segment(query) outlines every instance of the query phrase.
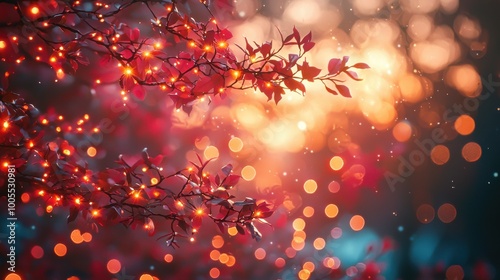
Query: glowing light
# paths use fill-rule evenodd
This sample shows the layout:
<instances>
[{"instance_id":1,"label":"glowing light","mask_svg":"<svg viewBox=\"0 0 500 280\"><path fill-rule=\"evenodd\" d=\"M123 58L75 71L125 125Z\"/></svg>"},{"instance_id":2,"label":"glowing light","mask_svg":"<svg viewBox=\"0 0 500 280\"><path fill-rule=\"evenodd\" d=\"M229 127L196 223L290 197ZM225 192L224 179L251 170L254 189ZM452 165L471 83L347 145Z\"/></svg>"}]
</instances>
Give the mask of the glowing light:
<instances>
[{"instance_id":1,"label":"glowing light","mask_svg":"<svg viewBox=\"0 0 500 280\"><path fill-rule=\"evenodd\" d=\"M70 156L71 155L71 151L67 149L64 149L63 152L65 155Z\"/></svg>"},{"instance_id":2,"label":"glowing light","mask_svg":"<svg viewBox=\"0 0 500 280\"><path fill-rule=\"evenodd\" d=\"M97 151L95 147L89 147L87 150L87 155L90 157L95 157L97 153Z\"/></svg>"},{"instance_id":3,"label":"glowing light","mask_svg":"<svg viewBox=\"0 0 500 280\"><path fill-rule=\"evenodd\" d=\"M328 204L325 208L324 210L325 214L328 218L334 218L338 215L339 211L339 207L334 204Z\"/></svg>"},{"instance_id":4,"label":"glowing light","mask_svg":"<svg viewBox=\"0 0 500 280\"><path fill-rule=\"evenodd\" d=\"M468 115L461 115L455 120L454 127L456 131L460 134L465 136L470 134L474 131L475 127L475 122L473 118Z\"/></svg>"},{"instance_id":5,"label":"glowing light","mask_svg":"<svg viewBox=\"0 0 500 280\"><path fill-rule=\"evenodd\" d=\"M22 280L22 278L16 273L9 273L5 278L5 280Z\"/></svg>"},{"instance_id":6,"label":"glowing light","mask_svg":"<svg viewBox=\"0 0 500 280\"><path fill-rule=\"evenodd\" d=\"M21 199L23 203L28 203L30 200L30 195L28 193L24 193L21 195Z\"/></svg>"},{"instance_id":7,"label":"glowing light","mask_svg":"<svg viewBox=\"0 0 500 280\"><path fill-rule=\"evenodd\" d=\"M114 274L118 273L121 269L121 262L119 260L115 259L112 259L107 262L107 269L110 273Z\"/></svg>"},{"instance_id":8,"label":"glowing light","mask_svg":"<svg viewBox=\"0 0 500 280\"><path fill-rule=\"evenodd\" d=\"M53 210L53 206L52 205L48 205L46 208L46 212L49 213L51 213Z\"/></svg>"},{"instance_id":9,"label":"glowing light","mask_svg":"<svg viewBox=\"0 0 500 280\"><path fill-rule=\"evenodd\" d=\"M85 234L84 232L81 236L83 240L83 241L87 242L91 242L92 240L92 234L91 234L87 232Z\"/></svg>"},{"instance_id":10,"label":"glowing light","mask_svg":"<svg viewBox=\"0 0 500 280\"><path fill-rule=\"evenodd\" d=\"M204 156L206 160L219 157L219 150L214 146L207 146L207 147L204 151Z\"/></svg>"},{"instance_id":11,"label":"glowing light","mask_svg":"<svg viewBox=\"0 0 500 280\"><path fill-rule=\"evenodd\" d=\"M305 222L302 218L297 218L293 221L292 225L294 229L294 230L298 231L302 231L305 227L306 223Z\"/></svg>"},{"instance_id":12,"label":"glowing light","mask_svg":"<svg viewBox=\"0 0 500 280\"><path fill-rule=\"evenodd\" d=\"M315 211L314 212L314 208L310 206L306 206L303 210L303 215L308 218L309 218L313 216Z\"/></svg>"},{"instance_id":13,"label":"glowing light","mask_svg":"<svg viewBox=\"0 0 500 280\"><path fill-rule=\"evenodd\" d=\"M229 149L233 152L240 152L243 148L244 145L242 140L241 139L237 137L233 137L228 143Z\"/></svg>"},{"instance_id":14,"label":"glowing light","mask_svg":"<svg viewBox=\"0 0 500 280\"><path fill-rule=\"evenodd\" d=\"M263 248L259 248L255 250L254 255L257 260L263 260L266 256L266 252Z\"/></svg>"},{"instance_id":15,"label":"glowing light","mask_svg":"<svg viewBox=\"0 0 500 280\"><path fill-rule=\"evenodd\" d=\"M306 180L303 186L305 192L309 194L314 194L312 193L316 192L318 186L317 185L316 181L309 179L310 180Z\"/></svg>"},{"instance_id":16,"label":"glowing light","mask_svg":"<svg viewBox=\"0 0 500 280\"><path fill-rule=\"evenodd\" d=\"M229 227L228 230L228 234L232 236L236 236L238 233L238 231L236 227Z\"/></svg>"},{"instance_id":17,"label":"glowing light","mask_svg":"<svg viewBox=\"0 0 500 280\"><path fill-rule=\"evenodd\" d=\"M150 182L151 182L152 185L154 185L158 184L159 180L156 178L151 178Z\"/></svg>"},{"instance_id":18,"label":"glowing light","mask_svg":"<svg viewBox=\"0 0 500 280\"><path fill-rule=\"evenodd\" d=\"M462 155L465 160L469 162L473 162L478 161L482 154L482 150L480 145L474 142L470 142L466 144L465 144L462 149Z\"/></svg>"},{"instance_id":19,"label":"glowing light","mask_svg":"<svg viewBox=\"0 0 500 280\"><path fill-rule=\"evenodd\" d=\"M61 243L57 243L54 248L54 252L57 256L61 257L65 256L67 252L67 246Z\"/></svg>"},{"instance_id":20,"label":"glowing light","mask_svg":"<svg viewBox=\"0 0 500 280\"><path fill-rule=\"evenodd\" d=\"M216 261L218 260L220 256L220 252L217 250L213 250L211 251L209 257L210 255L211 260Z\"/></svg>"},{"instance_id":21,"label":"glowing light","mask_svg":"<svg viewBox=\"0 0 500 280\"><path fill-rule=\"evenodd\" d=\"M434 163L438 165L442 165L448 162L448 161L450 157L450 152L448 148L446 146L442 145L436 145L431 151L431 158Z\"/></svg>"},{"instance_id":22,"label":"glowing light","mask_svg":"<svg viewBox=\"0 0 500 280\"><path fill-rule=\"evenodd\" d=\"M30 12L34 15L35 15L39 14L40 11L38 7L35 6L31 8Z\"/></svg>"},{"instance_id":23,"label":"glowing light","mask_svg":"<svg viewBox=\"0 0 500 280\"><path fill-rule=\"evenodd\" d=\"M0 42L0 49L2 49L6 48L6 42L2 40Z\"/></svg>"},{"instance_id":24,"label":"glowing light","mask_svg":"<svg viewBox=\"0 0 500 280\"><path fill-rule=\"evenodd\" d=\"M286 265L286 261L282 258L280 257L281 258L277 258L274 263L277 268L282 268Z\"/></svg>"},{"instance_id":25,"label":"glowing light","mask_svg":"<svg viewBox=\"0 0 500 280\"><path fill-rule=\"evenodd\" d=\"M321 250L325 247L326 243L324 239L322 238L316 238L313 243L314 248L317 250Z\"/></svg>"},{"instance_id":26,"label":"glowing light","mask_svg":"<svg viewBox=\"0 0 500 280\"><path fill-rule=\"evenodd\" d=\"M75 204L80 205L81 203L81 199L80 198L76 198L75 200Z\"/></svg>"},{"instance_id":27,"label":"glowing light","mask_svg":"<svg viewBox=\"0 0 500 280\"><path fill-rule=\"evenodd\" d=\"M10 126L8 121L4 121L3 124L3 128L6 129L10 127L8 126Z\"/></svg>"},{"instance_id":28,"label":"glowing light","mask_svg":"<svg viewBox=\"0 0 500 280\"><path fill-rule=\"evenodd\" d=\"M153 276L152 276L149 274L142 274L139 279L140 280L154 280Z\"/></svg>"},{"instance_id":29,"label":"glowing light","mask_svg":"<svg viewBox=\"0 0 500 280\"><path fill-rule=\"evenodd\" d=\"M419 206L416 212L417 219L422 223L425 224L429 223L434 219L435 215L435 211L433 207L431 205L427 204L423 204Z\"/></svg>"},{"instance_id":30,"label":"glowing light","mask_svg":"<svg viewBox=\"0 0 500 280\"><path fill-rule=\"evenodd\" d=\"M127 75L131 75L133 73L131 68L125 68L124 70L124 74Z\"/></svg>"},{"instance_id":31,"label":"glowing light","mask_svg":"<svg viewBox=\"0 0 500 280\"><path fill-rule=\"evenodd\" d=\"M256 171L254 167L250 165L246 165L241 171L241 175L244 180L249 181L253 180L254 179L256 175Z\"/></svg>"},{"instance_id":32,"label":"glowing light","mask_svg":"<svg viewBox=\"0 0 500 280\"><path fill-rule=\"evenodd\" d=\"M84 240L82 235L81 234L80 230L76 229L72 231L70 235L70 239L76 244L79 244L83 242Z\"/></svg>"},{"instance_id":33,"label":"glowing light","mask_svg":"<svg viewBox=\"0 0 500 280\"><path fill-rule=\"evenodd\" d=\"M41 259L43 257L44 253L44 252L43 248L37 245L36 245L32 247L31 251L31 255L36 259Z\"/></svg>"},{"instance_id":34,"label":"glowing light","mask_svg":"<svg viewBox=\"0 0 500 280\"><path fill-rule=\"evenodd\" d=\"M330 182L328 186L328 190L332 193L338 193L336 192L340 191L340 184L338 183L339 182L333 181L331 182Z\"/></svg>"},{"instance_id":35,"label":"glowing light","mask_svg":"<svg viewBox=\"0 0 500 280\"><path fill-rule=\"evenodd\" d=\"M343 159L342 158L338 156L335 156L331 158L330 162L330 166L332 170L337 171L341 169L343 167L344 163Z\"/></svg>"},{"instance_id":36,"label":"glowing light","mask_svg":"<svg viewBox=\"0 0 500 280\"><path fill-rule=\"evenodd\" d=\"M446 279L464 279L464 272L463 268L459 265L453 265L449 267L448 268L446 271Z\"/></svg>"},{"instance_id":37,"label":"glowing light","mask_svg":"<svg viewBox=\"0 0 500 280\"><path fill-rule=\"evenodd\" d=\"M404 121L401 121L394 126L392 132L395 139L400 142L404 142L408 141L411 137L412 133L412 129L408 122Z\"/></svg>"},{"instance_id":38,"label":"glowing light","mask_svg":"<svg viewBox=\"0 0 500 280\"><path fill-rule=\"evenodd\" d=\"M204 213L203 209L197 209L196 211L196 215L203 215Z\"/></svg>"},{"instance_id":39,"label":"glowing light","mask_svg":"<svg viewBox=\"0 0 500 280\"><path fill-rule=\"evenodd\" d=\"M359 215L354 215L350 220L349 224L350 224L351 229L355 231L359 231L363 229L365 224L365 221L363 217Z\"/></svg>"},{"instance_id":40,"label":"glowing light","mask_svg":"<svg viewBox=\"0 0 500 280\"><path fill-rule=\"evenodd\" d=\"M463 95L467 97L477 97L481 92L482 86L481 78L475 68L471 65L462 65L454 66L450 67L445 76L445 80L447 84L453 87L459 91Z\"/></svg>"},{"instance_id":41,"label":"glowing light","mask_svg":"<svg viewBox=\"0 0 500 280\"><path fill-rule=\"evenodd\" d=\"M210 277L214 279L219 277L220 275L220 270L218 268L214 267L210 269L209 273Z\"/></svg>"},{"instance_id":42,"label":"glowing light","mask_svg":"<svg viewBox=\"0 0 500 280\"><path fill-rule=\"evenodd\" d=\"M450 223L456 218L457 214L456 208L451 204L449 203L445 203L438 208L438 218L444 223Z\"/></svg>"},{"instance_id":43,"label":"glowing light","mask_svg":"<svg viewBox=\"0 0 500 280\"><path fill-rule=\"evenodd\" d=\"M99 215L99 211L97 210L93 210L92 213L93 216L98 216Z\"/></svg>"}]
</instances>

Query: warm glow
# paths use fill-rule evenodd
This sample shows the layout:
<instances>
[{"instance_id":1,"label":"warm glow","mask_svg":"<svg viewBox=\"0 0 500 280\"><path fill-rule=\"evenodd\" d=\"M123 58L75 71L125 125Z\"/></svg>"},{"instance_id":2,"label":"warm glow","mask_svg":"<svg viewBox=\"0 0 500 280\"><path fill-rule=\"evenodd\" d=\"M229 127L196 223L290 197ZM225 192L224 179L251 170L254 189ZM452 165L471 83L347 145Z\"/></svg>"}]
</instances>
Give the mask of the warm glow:
<instances>
[{"instance_id":1,"label":"warm glow","mask_svg":"<svg viewBox=\"0 0 500 280\"><path fill-rule=\"evenodd\" d=\"M316 238L313 243L314 248L317 250L321 250L325 247L326 243L324 239L322 238Z\"/></svg>"},{"instance_id":2,"label":"warm glow","mask_svg":"<svg viewBox=\"0 0 500 280\"><path fill-rule=\"evenodd\" d=\"M448 162L448 161L450 157L450 152L448 148L446 146L442 145L436 145L431 151L431 158L434 163L438 165L442 165Z\"/></svg>"},{"instance_id":3,"label":"warm glow","mask_svg":"<svg viewBox=\"0 0 500 280\"><path fill-rule=\"evenodd\" d=\"M350 227L355 231L359 231L363 229L365 224L365 221L363 217L359 215L354 215L350 220Z\"/></svg>"},{"instance_id":4,"label":"warm glow","mask_svg":"<svg viewBox=\"0 0 500 280\"><path fill-rule=\"evenodd\" d=\"M87 232L85 234L84 232L81 236L83 240L83 241L87 242L91 242L92 240L92 234L91 234Z\"/></svg>"},{"instance_id":5,"label":"warm glow","mask_svg":"<svg viewBox=\"0 0 500 280\"><path fill-rule=\"evenodd\" d=\"M211 251L209 257L210 255L211 260L216 261L218 260L220 256L220 252L217 250L213 250Z\"/></svg>"},{"instance_id":6,"label":"warm glow","mask_svg":"<svg viewBox=\"0 0 500 280\"><path fill-rule=\"evenodd\" d=\"M392 132L395 139L400 142L404 142L408 141L411 137L412 133L412 129L410 125L407 121L401 121L394 126Z\"/></svg>"},{"instance_id":7,"label":"warm glow","mask_svg":"<svg viewBox=\"0 0 500 280\"><path fill-rule=\"evenodd\" d=\"M455 120L454 127L456 131L460 134L465 136L470 134L474 131L475 127L475 122L473 118L468 115L461 115Z\"/></svg>"},{"instance_id":8,"label":"warm glow","mask_svg":"<svg viewBox=\"0 0 500 280\"><path fill-rule=\"evenodd\" d=\"M435 215L435 211L433 207L431 205L427 204L423 204L419 206L416 212L417 219L422 223L425 224L429 223L434 219Z\"/></svg>"},{"instance_id":9,"label":"warm glow","mask_svg":"<svg viewBox=\"0 0 500 280\"><path fill-rule=\"evenodd\" d=\"M256 175L256 171L254 167L250 165L246 165L241 171L241 175L244 180L249 181L253 180L254 179Z\"/></svg>"},{"instance_id":10,"label":"warm glow","mask_svg":"<svg viewBox=\"0 0 500 280\"><path fill-rule=\"evenodd\" d=\"M22 278L16 273L9 273L5 278L5 280L22 280Z\"/></svg>"},{"instance_id":11,"label":"warm glow","mask_svg":"<svg viewBox=\"0 0 500 280\"><path fill-rule=\"evenodd\" d=\"M256 259L259 260L263 260L266 256L266 252L263 248L259 248L255 250L254 254Z\"/></svg>"},{"instance_id":12,"label":"warm glow","mask_svg":"<svg viewBox=\"0 0 500 280\"><path fill-rule=\"evenodd\" d=\"M80 230L76 229L71 232L70 237L73 243L74 242L75 244L79 244L83 242L84 240L82 235L81 234Z\"/></svg>"},{"instance_id":13,"label":"warm glow","mask_svg":"<svg viewBox=\"0 0 500 280\"><path fill-rule=\"evenodd\" d=\"M115 259L112 259L107 262L107 269L111 274L115 274L119 272L121 269L121 262L119 260Z\"/></svg>"},{"instance_id":14,"label":"warm glow","mask_svg":"<svg viewBox=\"0 0 500 280\"><path fill-rule=\"evenodd\" d=\"M142 274L139 279L140 280L154 280L153 276L152 276L149 274Z\"/></svg>"},{"instance_id":15,"label":"warm glow","mask_svg":"<svg viewBox=\"0 0 500 280\"><path fill-rule=\"evenodd\" d=\"M44 252L43 248L37 245L35 246L33 246L31 250L31 255L34 257L32 258L38 259L42 258L44 254Z\"/></svg>"},{"instance_id":16,"label":"warm glow","mask_svg":"<svg viewBox=\"0 0 500 280\"><path fill-rule=\"evenodd\" d=\"M222 236L218 235L217 235L212 238L212 245L213 247L218 249L222 247L224 244L224 240Z\"/></svg>"},{"instance_id":17,"label":"warm glow","mask_svg":"<svg viewBox=\"0 0 500 280\"><path fill-rule=\"evenodd\" d=\"M339 212L339 207L334 204L330 204L326 206L324 210L325 214L328 218L335 218L337 216Z\"/></svg>"},{"instance_id":18,"label":"warm glow","mask_svg":"<svg viewBox=\"0 0 500 280\"><path fill-rule=\"evenodd\" d=\"M309 194L312 194L316 192L318 186L317 185L316 181L310 179L306 181L303 186L305 192Z\"/></svg>"},{"instance_id":19,"label":"warm glow","mask_svg":"<svg viewBox=\"0 0 500 280\"><path fill-rule=\"evenodd\" d=\"M219 277L220 275L220 271L219 269L214 267L215 268L210 269L209 274L211 278L215 278L214 279Z\"/></svg>"},{"instance_id":20,"label":"warm glow","mask_svg":"<svg viewBox=\"0 0 500 280\"><path fill-rule=\"evenodd\" d=\"M445 203L438 208L438 218L444 223L450 223L455 219L457 215L457 211L455 207L451 204L449 203Z\"/></svg>"},{"instance_id":21,"label":"warm glow","mask_svg":"<svg viewBox=\"0 0 500 280\"><path fill-rule=\"evenodd\" d=\"M462 155L465 160L469 162L473 162L478 161L482 154L482 150L480 145L474 142L470 142L466 144L465 144L462 149Z\"/></svg>"},{"instance_id":22,"label":"warm glow","mask_svg":"<svg viewBox=\"0 0 500 280\"><path fill-rule=\"evenodd\" d=\"M237 228L235 227L229 227L228 230L228 234L232 236L236 236L238 233Z\"/></svg>"},{"instance_id":23,"label":"warm glow","mask_svg":"<svg viewBox=\"0 0 500 280\"><path fill-rule=\"evenodd\" d=\"M303 215L308 218L309 218L313 216L315 211L314 212L314 208L310 206L306 206L303 210Z\"/></svg>"},{"instance_id":24,"label":"warm glow","mask_svg":"<svg viewBox=\"0 0 500 280\"><path fill-rule=\"evenodd\" d=\"M166 254L164 257L164 261L168 263L171 263L172 262L174 258L173 255L169 254Z\"/></svg>"},{"instance_id":25,"label":"warm glow","mask_svg":"<svg viewBox=\"0 0 500 280\"><path fill-rule=\"evenodd\" d=\"M302 218L298 218L294 220L292 225L295 230L297 231L301 231L305 228L305 224L306 224L304 220Z\"/></svg>"},{"instance_id":26,"label":"warm glow","mask_svg":"<svg viewBox=\"0 0 500 280\"><path fill-rule=\"evenodd\" d=\"M330 162L330 166L332 170L337 171L341 169L343 167L344 163L343 159L342 158L338 156L335 156L331 158Z\"/></svg>"},{"instance_id":27,"label":"warm glow","mask_svg":"<svg viewBox=\"0 0 500 280\"><path fill-rule=\"evenodd\" d=\"M90 157L95 157L97 153L97 151L95 147L89 147L87 150L87 155Z\"/></svg>"},{"instance_id":28,"label":"warm glow","mask_svg":"<svg viewBox=\"0 0 500 280\"><path fill-rule=\"evenodd\" d=\"M67 248L66 245L62 244L63 243L59 243L55 245L54 250L55 254L60 257L61 257L65 256L67 252Z\"/></svg>"},{"instance_id":29,"label":"warm glow","mask_svg":"<svg viewBox=\"0 0 500 280\"><path fill-rule=\"evenodd\" d=\"M232 137L228 144L229 148L232 152L240 152L243 148L244 145L242 140L241 139L237 137Z\"/></svg>"},{"instance_id":30,"label":"warm glow","mask_svg":"<svg viewBox=\"0 0 500 280\"><path fill-rule=\"evenodd\" d=\"M39 14L40 11L38 7L35 6L31 8L30 12L34 15L35 15Z\"/></svg>"},{"instance_id":31,"label":"warm glow","mask_svg":"<svg viewBox=\"0 0 500 280\"><path fill-rule=\"evenodd\" d=\"M204 151L204 156L206 160L219 157L219 151L217 147L213 146L207 146L207 147Z\"/></svg>"}]
</instances>

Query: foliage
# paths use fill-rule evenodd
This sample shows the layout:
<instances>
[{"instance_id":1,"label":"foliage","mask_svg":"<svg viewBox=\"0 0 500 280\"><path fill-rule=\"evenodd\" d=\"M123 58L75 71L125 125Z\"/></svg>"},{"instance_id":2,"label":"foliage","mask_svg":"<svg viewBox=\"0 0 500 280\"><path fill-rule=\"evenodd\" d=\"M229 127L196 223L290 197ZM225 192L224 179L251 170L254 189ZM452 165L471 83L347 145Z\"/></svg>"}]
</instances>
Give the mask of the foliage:
<instances>
[{"instance_id":1,"label":"foliage","mask_svg":"<svg viewBox=\"0 0 500 280\"><path fill-rule=\"evenodd\" d=\"M148 1L130 0L97 2L89 1L8 1L0 4L0 52L7 69L2 82L0 117L3 125L0 140L0 153L3 167L1 181L7 165L15 165L25 192L35 192L45 200L48 213L56 206L69 207L68 223L80 217L95 227L119 223L133 228L142 227L152 235L160 229L162 238L171 246L177 246L177 236L189 237L197 231L204 217L211 219L223 232L227 226L236 226L240 234L250 233L257 241L261 235L254 225L255 221L267 223L264 219L272 214L274 206L270 203L249 198L237 201L229 192L238 182L239 176L232 173L232 165L227 165L216 175L207 173L207 163L200 159L189 168L167 175L160 166L162 156L150 157L145 149L140 160L131 162L122 157L117 160L118 167L97 171L89 169L87 163L76 155L75 148L68 139L58 137L47 139L44 135L46 129L36 107L27 103L17 95L7 90L9 77L15 74L16 66L27 59L49 65L60 79L97 60L100 67L118 67L119 73L109 78L107 82L118 82L124 93L143 99L148 88L158 88L170 97L178 107L189 112L191 104L200 97L222 95L228 90L258 89L278 104L287 90L305 93L304 81L321 82L329 93L350 97L349 89L340 83L339 76L343 74L355 80L360 80L352 68L364 69L369 67L362 62L347 67L348 57L330 59L326 75L318 68L310 65L303 56L315 46L310 32L303 37L295 27L290 35L280 35L280 42L248 43L243 46L232 46L230 40L233 36L230 31L219 26L206 2L199 4L203 9L205 20L196 20L189 16L190 5L173 1ZM136 8L145 9L149 13L143 17L150 21L147 29L127 20ZM291 47L296 50L283 56Z\"/></svg>"}]
</instances>

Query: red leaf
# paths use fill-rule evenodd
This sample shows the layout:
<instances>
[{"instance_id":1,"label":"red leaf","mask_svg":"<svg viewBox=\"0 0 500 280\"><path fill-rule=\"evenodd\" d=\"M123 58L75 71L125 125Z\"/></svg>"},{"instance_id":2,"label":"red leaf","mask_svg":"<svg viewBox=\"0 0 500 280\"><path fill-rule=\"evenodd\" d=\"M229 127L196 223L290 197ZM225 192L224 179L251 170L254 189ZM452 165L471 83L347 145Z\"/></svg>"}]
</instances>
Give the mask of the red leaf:
<instances>
[{"instance_id":1,"label":"red leaf","mask_svg":"<svg viewBox=\"0 0 500 280\"><path fill-rule=\"evenodd\" d=\"M368 69L371 67L368 64L364 63L357 63L351 66L351 67L359 69Z\"/></svg>"},{"instance_id":2,"label":"red leaf","mask_svg":"<svg viewBox=\"0 0 500 280\"><path fill-rule=\"evenodd\" d=\"M230 174L232 175L227 176L224 181L223 183L223 187L228 188L235 186L238 182L241 177L238 175Z\"/></svg>"},{"instance_id":3,"label":"red leaf","mask_svg":"<svg viewBox=\"0 0 500 280\"><path fill-rule=\"evenodd\" d=\"M236 228L239 234L244 235L245 235L245 231L243 227L238 224L236 224Z\"/></svg>"},{"instance_id":4,"label":"red leaf","mask_svg":"<svg viewBox=\"0 0 500 280\"><path fill-rule=\"evenodd\" d=\"M246 49L248 53L249 56L253 56L255 53L255 52L252 46L249 44L247 39L245 38L246 45Z\"/></svg>"},{"instance_id":5,"label":"red leaf","mask_svg":"<svg viewBox=\"0 0 500 280\"><path fill-rule=\"evenodd\" d=\"M350 91L348 87L343 85L336 85L336 87L340 94L344 96L345 97L351 97Z\"/></svg>"},{"instance_id":6,"label":"red leaf","mask_svg":"<svg viewBox=\"0 0 500 280\"><path fill-rule=\"evenodd\" d=\"M202 223L202 217L198 216L194 216L192 222L192 227L195 229L201 228L200 227Z\"/></svg>"},{"instance_id":7,"label":"red leaf","mask_svg":"<svg viewBox=\"0 0 500 280\"><path fill-rule=\"evenodd\" d=\"M313 82L315 77L319 75L321 71L321 69L311 66L310 67L307 61L305 61L302 65L298 65L299 70L302 71L302 77L307 80Z\"/></svg>"},{"instance_id":8,"label":"red leaf","mask_svg":"<svg viewBox=\"0 0 500 280\"><path fill-rule=\"evenodd\" d=\"M266 58L270 53L272 46L272 42L268 42L264 44L260 47L260 51L264 58Z\"/></svg>"},{"instance_id":9,"label":"red leaf","mask_svg":"<svg viewBox=\"0 0 500 280\"><path fill-rule=\"evenodd\" d=\"M289 89L292 91L296 91L297 89L303 92L304 94L305 90L305 86L300 82L292 78L288 78L284 80L284 82L288 89Z\"/></svg>"},{"instance_id":10,"label":"red leaf","mask_svg":"<svg viewBox=\"0 0 500 280\"><path fill-rule=\"evenodd\" d=\"M285 38L283 42L284 44L288 43L292 40L293 36L293 34L291 34L289 35Z\"/></svg>"},{"instance_id":11,"label":"red leaf","mask_svg":"<svg viewBox=\"0 0 500 280\"><path fill-rule=\"evenodd\" d=\"M315 45L315 43L313 42L308 42L303 45L304 52L306 52L312 49Z\"/></svg>"},{"instance_id":12,"label":"red leaf","mask_svg":"<svg viewBox=\"0 0 500 280\"><path fill-rule=\"evenodd\" d=\"M305 44L311 42L312 38L312 33L310 32L302 39L301 44Z\"/></svg>"},{"instance_id":13,"label":"red leaf","mask_svg":"<svg viewBox=\"0 0 500 280\"><path fill-rule=\"evenodd\" d=\"M325 89L330 93L334 95L336 95L339 93L334 90L326 86L325 85Z\"/></svg>"},{"instance_id":14,"label":"red leaf","mask_svg":"<svg viewBox=\"0 0 500 280\"><path fill-rule=\"evenodd\" d=\"M300 39L300 34L294 25L293 30L293 36L295 39L298 44L301 40Z\"/></svg>"},{"instance_id":15,"label":"red leaf","mask_svg":"<svg viewBox=\"0 0 500 280\"><path fill-rule=\"evenodd\" d=\"M354 80L359 81L363 80L359 78L358 77L358 76L356 72L348 70L349 71L345 71L345 72L348 76Z\"/></svg>"},{"instance_id":16,"label":"red leaf","mask_svg":"<svg viewBox=\"0 0 500 280\"><path fill-rule=\"evenodd\" d=\"M328 66L328 72L330 75L335 74L339 72L341 68L341 60L337 58L332 58L334 59L330 59Z\"/></svg>"},{"instance_id":17,"label":"red leaf","mask_svg":"<svg viewBox=\"0 0 500 280\"><path fill-rule=\"evenodd\" d=\"M71 205L69 214L67 218L67 223L69 223L73 221L77 218L79 211L78 207L72 206Z\"/></svg>"},{"instance_id":18,"label":"red leaf","mask_svg":"<svg viewBox=\"0 0 500 280\"><path fill-rule=\"evenodd\" d=\"M140 35L140 30L137 28L133 28L135 29L130 29L129 33L130 31L129 37L131 41L137 41L139 39Z\"/></svg>"},{"instance_id":19,"label":"red leaf","mask_svg":"<svg viewBox=\"0 0 500 280\"><path fill-rule=\"evenodd\" d=\"M139 85L135 85L132 90L132 93L140 100L144 100L146 93L146 92L143 86Z\"/></svg>"}]
</instances>

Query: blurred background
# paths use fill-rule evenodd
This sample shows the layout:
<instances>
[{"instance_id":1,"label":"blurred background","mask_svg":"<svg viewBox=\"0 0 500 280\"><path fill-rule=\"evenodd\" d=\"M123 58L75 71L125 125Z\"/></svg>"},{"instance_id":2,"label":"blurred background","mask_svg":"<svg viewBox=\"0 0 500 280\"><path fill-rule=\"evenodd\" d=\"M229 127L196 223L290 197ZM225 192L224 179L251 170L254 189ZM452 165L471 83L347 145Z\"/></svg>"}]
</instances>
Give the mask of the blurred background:
<instances>
[{"instance_id":1,"label":"blurred background","mask_svg":"<svg viewBox=\"0 0 500 280\"><path fill-rule=\"evenodd\" d=\"M304 34L311 30L316 45L306 59L323 70L331 57L349 56L351 64L366 61L372 68L358 72L363 82L347 82L353 97L349 99L329 94L321 84L308 83L305 96L289 91L278 105L267 101L263 93L251 91L229 92L226 97L198 101L189 115L175 107L161 91L150 90L143 102L124 98L117 83L106 82L115 79L117 70L95 66L97 59L72 75L58 76L46 66L25 60L10 81L11 90L20 93L44 113L64 115L64 121L53 125L67 126L90 114L89 124L98 125L103 118L112 119L113 131L102 135L68 136L77 146L79 142L91 143L81 154L95 169L111 166L120 153L134 159L145 146L152 154L165 153L164 168L173 172L183 168L199 154L206 158L219 157L211 166L214 171L229 162L243 178L236 191L238 197L250 196L265 199L282 198L283 202L269 220L274 226L259 225L264 237L259 243L231 228L222 234L207 220L194 242L182 241L180 249L174 250L144 232L125 229L119 225L95 232L81 222L66 224L67 208L46 209L39 198L24 196L20 209L18 266L28 279L390 279L496 279L500 272L500 245L496 223L500 220L499 188L500 156L500 107L498 89L500 85L500 38L498 34L500 2L491 0L350 0L233 0L233 9L214 9L219 22L234 33L233 43L275 41L279 38L278 28L285 34L295 26ZM144 17L145 9L139 7L127 15L130 25ZM0 247L6 250L4 237Z\"/></svg>"}]
</instances>

